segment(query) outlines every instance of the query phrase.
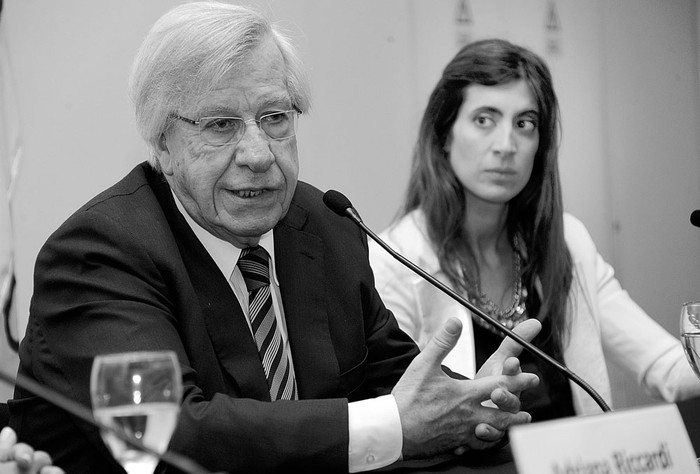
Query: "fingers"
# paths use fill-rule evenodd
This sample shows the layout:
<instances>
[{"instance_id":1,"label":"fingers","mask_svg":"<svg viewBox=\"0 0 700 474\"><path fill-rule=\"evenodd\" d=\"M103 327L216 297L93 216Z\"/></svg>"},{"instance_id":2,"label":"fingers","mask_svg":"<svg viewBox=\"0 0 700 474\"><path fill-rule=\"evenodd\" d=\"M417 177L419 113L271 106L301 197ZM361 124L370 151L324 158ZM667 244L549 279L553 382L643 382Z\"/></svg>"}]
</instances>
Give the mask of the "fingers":
<instances>
[{"instance_id":1,"label":"fingers","mask_svg":"<svg viewBox=\"0 0 700 474\"><path fill-rule=\"evenodd\" d=\"M439 366L443 360L456 344L462 331L462 322L455 318L449 318L442 327L433 337L421 352L422 356L429 364Z\"/></svg>"},{"instance_id":2,"label":"fingers","mask_svg":"<svg viewBox=\"0 0 700 474\"><path fill-rule=\"evenodd\" d=\"M0 433L0 462L4 462L15 461L21 472L26 471L31 468L34 456L34 450L28 445L24 443L17 443L17 437L15 432L9 427L4 427Z\"/></svg>"},{"instance_id":3,"label":"fingers","mask_svg":"<svg viewBox=\"0 0 700 474\"><path fill-rule=\"evenodd\" d=\"M509 357L504 361L503 365L502 374L505 375L516 375L521 372L521 369L519 359L516 357Z\"/></svg>"},{"instance_id":4,"label":"fingers","mask_svg":"<svg viewBox=\"0 0 700 474\"><path fill-rule=\"evenodd\" d=\"M487 360L477 372L476 378L492 375L513 375L520 372L520 368L515 366L516 362L510 359L517 357L522 352L523 348L519 343L510 337L506 337L501 343L498 348ZM529 342L538 334L542 327L540 322L535 319L528 319L516 326L513 331L517 334L524 340Z\"/></svg>"},{"instance_id":5,"label":"fingers","mask_svg":"<svg viewBox=\"0 0 700 474\"><path fill-rule=\"evenodd\" d=\"M66 474L61 468L52 465L52 459L49 454L43 451L36 451L34 454L34 462L33 469L35 469L30 472L35 472L39 474Z\"/></svg>"},{"instance_id":6,"label":"fingers","mask_svg":"<svg viewBox=\"0 0 700 474\"><path fill-rule=\"evenodd\" d=\"M44 471L44 469L48 467L52 464L52 460L48 453L41 451L35 451L33 459L33 469L36 470L31 472L36 472L40 473Z\"/></svg>"},{"instance_id":7,"label":"fingers","mask_svg":"<svg viewBox=\"0 0 700 474\"><path fill-rule=\"evenodd\" d=\"M528 342L533 340L541 330L542 326L540 322L536 319L531 318L524 321L517 325L512 331ZM523 348L519 343L507 336L500 345L497 352L501 353L503 357L517 357L522 352Z\"/></svg>"},{"instance_id":8,"label":"fingers","mask_svg":"<svg viewBox=\"0 0 700 474\"><path fill-rule=\"evenodd\" d=\"M475 437L481 441L490 442L497 442L505 435L505 431L498 430L498 429L488 424L484 423L481 423L476 426L474 433Z\"/></svg>"},{"instance_id":9,"label":"fingers","mask_svg":"<svg viewBox=\"0 0 700 474\"><path fill-rule=\"evenodd\" d=\"M0 432L0 462L7 463L14 461L16 468L14 472L30 474L66 474L62 469L51 465L52 460L49 454L43 451L36 451L29 445L25 443L18 443L16 434L10 427L4 427Z\"/></svg>"},{"instance_id":10,"label":"fingers","mask_svg":"<svg viewBox=\"0 0 700 474\"><path fill-rule=\"evenodd\" d=\"M47 466L42 468L39 472L39 474L65 474L65 473L61 468L54 466Z\"/></svg>"},{"instance_id":11,"label":"fingers","mask_svg":"<svg viewBox=\"0 0 700 474\"><path fill-rule=\"evenodd\" d=\"M486 423L479 423L474 430L475 443L469 443L469 446L477 449L481 449L497 445L498 443L502 441L506 433L504 430L500 430ZM466 453L469 448L466 446L459 446L453 450L453 454L460 456Z\"/></svg>"},{"instance_id":12,"label":"fingers","mask_svg":"<svg viewBox=\"0 0 700 474\"><path fill-rule=\"evenodd\" d=\"M6 426L0 432L0 462L8 461L12 459L12 447L17 443L17 437L15 432L10 428Z\"/></svg>"},{"instance_id":13,"label":"fingers","mask_svg":"<svg viewBox=\"0 0 700 474\"><path fill-rule=\"evenodd\" d=\"M539 383L539 377L535 374L527 372L520 372L514 375L483 376L479 378L474 379L472 387L474 391L472 396L475 398L481 397L481 400L491 400L497 405L499 404L492 398L495 393L497 398L505 404L509 401L503 397L510 396L517 397L522 391L536 387ZM498 391L503 391L503 395Z\"/></svg>"},{"instance_id":14,"label":"fingers","mask_svg":"<svg viewBox=\"0 0 700 474\"><path fill-rule=\"evenodd\" d=\"M491 441L500 439L510 427L514 425L530 423L532 418L529 413L522 411L514 413L509 413L496 409L492 409L484 408L491 411L482 414L482 421L477 426L474 434L478 434L478 438L483 441L487 440Z\"/></svg>"},{"instance_id":15,"label":"fingers","mask_svg":"<svg viewBox=\"0 0 700 474\"><path fill-rule=\"evenodd\" d=\"M514 376L509 376L505 385L506 389L513 393L518 394L524 390L535 388L539 385L540 381L539 377L536 374L527 372L522 372Z\"/></svg>"},{"instance_id":16,"label":"fingers","mask_svg":"<svg viewBox=\"0 0 700 474\"><path fill-rule=\"evenodd\" d=\"M514 340L501 345L502 353L498 353L489 358L491 366L486 368L481 375L473 380L459 380L446 376L441 368L442 361L456 343L461 333L462 324L457 318L449 318L412 363L392 390L401 419L404 443L402 451L405 458L441 451L450 446L455 453L467 449L482 449L497 445L511 424L530 422L530 414L519 412L520 404L517 394L536 385L540 381L536 375L522 372L516 356L522 350ZM527 339L534 338L541 328L539 321L534 320L517 329L520 337ZM490 406L481 406L484 401ZM446 415L444 406L449 407Z\"/></svg>"},{"instance_id":17,"label":"fingers","mask_svg":"<svg viewBox=\"0 0 700 474\"><path fill-rule=\"evenodd\" d=\"M27 444L23 443L16 443L12 450L12 458L17 464L21 471L28 471L33 467L34 452L33 448Z\"/></svg>"},{"instance_id":18,"label":"fingers","mask_svg":"<svg viewBox=\"0 0 700 474\"><path fill-rule=\"evenodd\" d=\"M521 402L518 396L508 391L501 388L497 388L491 392L490 401L499 409L511 413L517 413L521 408Z\"/></svg>"},{"instance_id":19,"label":"fingers","mask_svg":"<svg viewBox=\"0 0 700 474\"><path fill-rule=\"evenodd\" d=\"M465 446L470 449L474 449L479 450L494 447L503 442L508 429L514 425L527 423L531 421L531 417L527 412L508 413L495 409L484 408L486 411L481 414L481 421L475 427L471 437L465 441Z\"/></svg>"}]
</instances>

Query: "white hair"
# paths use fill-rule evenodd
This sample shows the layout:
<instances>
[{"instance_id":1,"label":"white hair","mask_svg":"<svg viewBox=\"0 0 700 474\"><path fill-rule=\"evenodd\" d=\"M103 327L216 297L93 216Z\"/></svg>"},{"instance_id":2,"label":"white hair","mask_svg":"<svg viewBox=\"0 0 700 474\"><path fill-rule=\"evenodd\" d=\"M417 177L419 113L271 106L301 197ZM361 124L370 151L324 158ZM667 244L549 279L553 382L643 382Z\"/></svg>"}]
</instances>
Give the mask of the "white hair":
<instances>
[{"instance_id":1,"label":"white hair","mask_svg":"<svg viewBox=\"0 0 700 474\"><path fill-rule=\"evenodd\" d=\"M246 7L212 1L196 1L178 6L165 13L152 27L143 42L135 58L129 80L129 93L135 109L137 128L149 147L150 153L149 161L154 168L160 169L156 158L161 138L173 120L172 116L183 104L203 96L215 86L229 70L247 58L248 54L267 37L271 36L278 45L286 65L286 84L293 106L302 112L307 112L310 106L309 83L304 66L291 40L282 31L259 12Z\"/></svg>"}]
</instances>

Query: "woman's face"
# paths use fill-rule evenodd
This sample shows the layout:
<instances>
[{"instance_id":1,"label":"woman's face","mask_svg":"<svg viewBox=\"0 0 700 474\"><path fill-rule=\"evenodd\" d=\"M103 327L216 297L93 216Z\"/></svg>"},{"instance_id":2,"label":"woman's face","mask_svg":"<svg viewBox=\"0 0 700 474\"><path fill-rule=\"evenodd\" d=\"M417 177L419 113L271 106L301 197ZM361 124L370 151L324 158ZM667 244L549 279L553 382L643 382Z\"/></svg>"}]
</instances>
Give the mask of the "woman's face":
<instances>
[{"instance_id":1,"label":"woman's face","mask_svg":"<svg viewBox=\"0 0 700 474\"><path fill-rule=\"evenodd\" d=\"M539 141L539 113L534 95L525 80L516 80L502 85L488 86L473 84L466 87L464 101L461 106L446 143L450 164L457 178L465 189L468 201L479 200L487 203L506 204L525 187L531 175Z\"/></svg>"}]
</instances>

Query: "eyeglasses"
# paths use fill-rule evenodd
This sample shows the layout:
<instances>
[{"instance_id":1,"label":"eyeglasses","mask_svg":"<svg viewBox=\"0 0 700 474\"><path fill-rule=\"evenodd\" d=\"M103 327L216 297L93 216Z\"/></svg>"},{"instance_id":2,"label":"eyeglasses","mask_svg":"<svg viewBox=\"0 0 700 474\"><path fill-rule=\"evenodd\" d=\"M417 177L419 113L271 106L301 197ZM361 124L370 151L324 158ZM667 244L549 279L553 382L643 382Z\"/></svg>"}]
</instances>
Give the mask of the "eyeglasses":
<instances>
[{"instance_id":1,"label":"eyeglasses","mask_svg":"<svg viewBox=\"0 0 700 474\"><path fill-rule=\"evenodd\" d=\"M251 119L245 120L238 117L203 117L198 120L193 120L173 113L173 117L194 125L198 126L200 138L204 143L214 146L221 146L238 143L245 133L247 124L255 122L268 138L272 140L282 140L295 136L297 127L297 119L301 112L295 109L276 112L263 115L258 119Z\"/></svg>"}]
</instances>

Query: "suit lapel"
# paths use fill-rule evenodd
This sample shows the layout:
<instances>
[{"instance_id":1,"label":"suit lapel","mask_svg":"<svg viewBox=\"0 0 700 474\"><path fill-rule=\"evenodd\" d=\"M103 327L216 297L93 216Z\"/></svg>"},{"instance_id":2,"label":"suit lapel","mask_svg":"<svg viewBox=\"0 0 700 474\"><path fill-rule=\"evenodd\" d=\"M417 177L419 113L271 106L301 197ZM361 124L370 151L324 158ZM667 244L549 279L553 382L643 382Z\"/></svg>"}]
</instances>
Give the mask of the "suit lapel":
<instances>
[{"instance_id":1,"label":"suit lapel","mask_svg":"<svg viewBox=\"0 0 700 474\"><path fill-rule=\"evenodd\" d=\"M323 242L317 235L302 231L308 219L308 211L293 201L286 216L274 229L275 249L275 259L284 309L288 334L296 375L300 398L311 398L337 393L339 368L330 334L329 319L327 312L326 292L334 290L326 287L324 273L325 268Z\"/></svg>"},{"instance_id":2,"label":"suit lapel","mask_svg":"<svg viewBox=\"0 0 700 474\"><path fill-rule=\"evenodd\" d=\"M163 178L151 179L153 188L174 233L192 285L198 297L198 301L212 345L223 368L233 379L238 386L239 395L260 400L271 400L258 351L243 312L228 282L193 232L175 205L170 189Z\"/></svg>"}]
</instances>

